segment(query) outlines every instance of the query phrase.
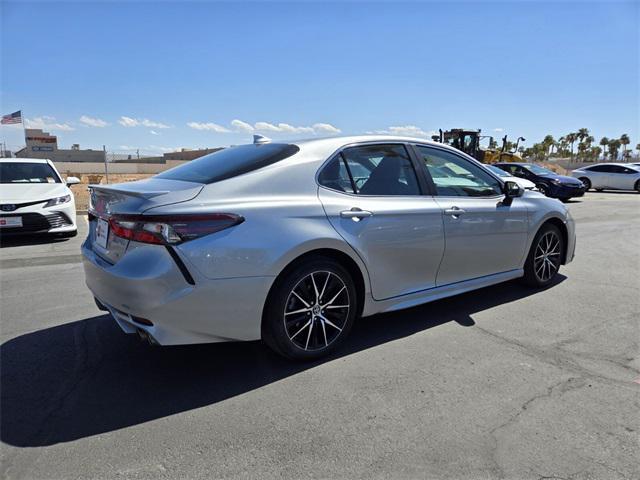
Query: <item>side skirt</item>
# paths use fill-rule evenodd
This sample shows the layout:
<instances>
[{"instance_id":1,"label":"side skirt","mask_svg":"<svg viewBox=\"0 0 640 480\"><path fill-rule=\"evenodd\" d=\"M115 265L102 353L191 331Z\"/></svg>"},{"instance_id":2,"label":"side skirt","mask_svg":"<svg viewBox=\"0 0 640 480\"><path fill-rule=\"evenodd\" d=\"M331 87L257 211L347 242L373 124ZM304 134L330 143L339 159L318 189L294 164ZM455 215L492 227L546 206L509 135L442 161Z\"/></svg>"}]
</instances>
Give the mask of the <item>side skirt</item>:
<instances>
[{"instance_id":1,"label":"side skirt","mask_svg":"<svg viewBox=\"0 0 640 480\"><path fill-rule=\"evenodd\" d=\"M418 292L388 299L381 301L370 300L365 306L362 316L367 316L379 313L395 311L438 300L444 298L508 281L514 279L522 277L525 274L523 268L485 276L442 286L432 288Z\"/></svg>"}]
</instances>

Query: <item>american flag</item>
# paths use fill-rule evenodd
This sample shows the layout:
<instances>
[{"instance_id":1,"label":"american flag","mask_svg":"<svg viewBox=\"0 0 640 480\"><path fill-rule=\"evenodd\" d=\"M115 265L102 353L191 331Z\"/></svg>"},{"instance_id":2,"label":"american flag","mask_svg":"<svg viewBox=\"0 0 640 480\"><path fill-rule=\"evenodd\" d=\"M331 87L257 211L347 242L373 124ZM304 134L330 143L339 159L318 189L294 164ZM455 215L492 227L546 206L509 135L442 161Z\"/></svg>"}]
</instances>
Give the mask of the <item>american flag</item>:
<instances>
[{"instance_id":1,"label":"american flag","mask_svg":"<svg viewBox=\"0 0 640 480\"><path fill-rule=\"evenodd\" d=\"M16 111L16 112L2 116L2 118L0 124L4 125L22 123L22 116L21 111Z\"/></svg>"}]
</instances>

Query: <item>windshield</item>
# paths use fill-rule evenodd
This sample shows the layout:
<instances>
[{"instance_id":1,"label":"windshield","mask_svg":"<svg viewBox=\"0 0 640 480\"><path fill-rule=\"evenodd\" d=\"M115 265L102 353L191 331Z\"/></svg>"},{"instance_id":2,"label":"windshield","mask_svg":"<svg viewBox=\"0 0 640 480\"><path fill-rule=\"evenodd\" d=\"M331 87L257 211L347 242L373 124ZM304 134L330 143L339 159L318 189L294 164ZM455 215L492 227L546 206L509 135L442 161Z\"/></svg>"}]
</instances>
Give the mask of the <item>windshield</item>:
<instances>
[{"instance_id":1,"label":"windshield","mask_svg":"<svg viewBox=\"0 0 640 480\"><path fill-rule=\"evenodd\" d=\"M300 150L296 145L269 143L267 144L251 144L227 148L199 158L159 174L156 178L185 181L206 184L210 184L256 170L280 161L293 155Z\"/></svg>"},{"instance_id":2,"label":"windshield","mask_svg":"<svg viewBox=\"0 0 640 480\"><path fill-rule=\"evenodd\" d=\"M552 171L534 164L528 164L522 166L537 175L554 175L556 174Z\"/></svg>"},{"instance_id":3,"label":"windshield","mask_svg":"<svg viewBox=\"0 0 640 480\"><path fill-rule=\"evenodd\" d=\"M34 163L4 162L0 164L0 183L4 184L25 183L61 183L61 180L49 164L43 163Z\"/></svg>"},{"instance_id":4,"label":"windshield","mask_svg":"<svg viewBox=\"0 0 640 480\"><path fill-rule=\"evenodd\" d=\"M493 165L487 165L487 166L492 172L493 173L501 177L512 177L510 176L512 175L505 171L500 168Z\"/></svg>"}]
</instances>

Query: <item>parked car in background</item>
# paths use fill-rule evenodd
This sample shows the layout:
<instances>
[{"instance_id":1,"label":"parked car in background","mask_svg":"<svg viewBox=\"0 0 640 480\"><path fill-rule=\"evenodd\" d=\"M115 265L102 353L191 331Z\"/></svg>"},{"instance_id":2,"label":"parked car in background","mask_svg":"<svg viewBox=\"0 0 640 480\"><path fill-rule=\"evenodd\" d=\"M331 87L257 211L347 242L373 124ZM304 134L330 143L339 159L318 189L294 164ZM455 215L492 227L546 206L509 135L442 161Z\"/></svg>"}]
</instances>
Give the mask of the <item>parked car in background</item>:
<instances>
[{"instance_id":1,"label":"parked car in background","mask_svg":"<svg viewBox=\"0 0 640 480\"><path fill-rule=\"evenodd\" d=\"M75 236L77 232L75 203L73 194L67 186L80 183L77 177L69 177L64 181L51 161L46 159L4 158L0 160L0 235L15 234L55 234L59 236Z\"/></svg>"},{"instance_id":2,"label":"parked car in background","mask_svg":"<svg viewBox=\"0 0 640 480\"><path fill-rule=\"evenodd\" d=\"M526 190L536 190L536 185L532 182L524 178L514 176L508 172L494 165L484 165L488 168L494 173L499 176L505 181L512 181L516 183Z\"/></svg>"},{"instance_id":3,"label":"parked car in background","mask_svg":"<svg viewBox=\"0 0 640 480\"><path fill-rule=\"evenodd\" d=\"M356 317L401 309L520 277L533 288L551 285L561 265L573 260L575 243L574 224L566 206L494 175L470 156L442 144L416 139L385 136L319 138L289 143L257 143L223 149L139 182L90 186L89 234L82 247L86 283L101 309L109 311L123 330L162 345L263 339L276 352L293 359L313 359L327 354L343 343Z\"/></svg>"},{"instance_id":4,"label":"parked car in background","mask_svg":"<svg viewBox=\"0 0 640 480\"><path fill-rule=\"evenodd\" d=\"M606 189L625 190L634 190L640 192L640 167L633 164L615 163L602 163L576 169L571 172L572 176L583 182L587 190L593 188L597 191L601 191Z\"/></svg>"},{"instance_id":5,"label":"parked car in background","mask_svg":"<svg viewBox=\"0 0 640 480\"><path fill-rule=\"evenodd\" d=\"M571 177L560 175L550 170L531 163L513 163L497 163L496 166L517 177L526 179L534 183L537 189L545 195L549 197L560 199L562 201L566 201L571 198L583 196L586 189L581 181Z\"/></svg>"}]
</instances>

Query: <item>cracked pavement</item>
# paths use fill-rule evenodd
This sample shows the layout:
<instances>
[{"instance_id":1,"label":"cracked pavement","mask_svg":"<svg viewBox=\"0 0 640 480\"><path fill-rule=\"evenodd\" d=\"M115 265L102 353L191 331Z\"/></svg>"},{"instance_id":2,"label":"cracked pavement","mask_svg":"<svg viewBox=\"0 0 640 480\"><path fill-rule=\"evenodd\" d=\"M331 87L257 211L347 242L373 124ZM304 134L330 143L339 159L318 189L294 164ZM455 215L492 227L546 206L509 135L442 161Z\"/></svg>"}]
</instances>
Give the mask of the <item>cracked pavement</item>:
<instances>
[{"instance_id":1,"label":"cracked pavement","mask_svg":"<svg viewBox=\"0 0 640 480\"><path fill-rule=\"evenodd\" d=\"M257 343L151 348L124 334L95 307L84 283L77 250L84 234L65 242L5 245L0 249L1 429L1 478L250 478L617 479L640 479L640 354L640 195L632 193L590 193L569 205L577 224L578 243L575 262L561 269L560 281L546 291L533 291L511 282L407 310L364 319L357 324L344 351L327 361L300 365L281 360Z\"/></svg>"}]
</instances>

